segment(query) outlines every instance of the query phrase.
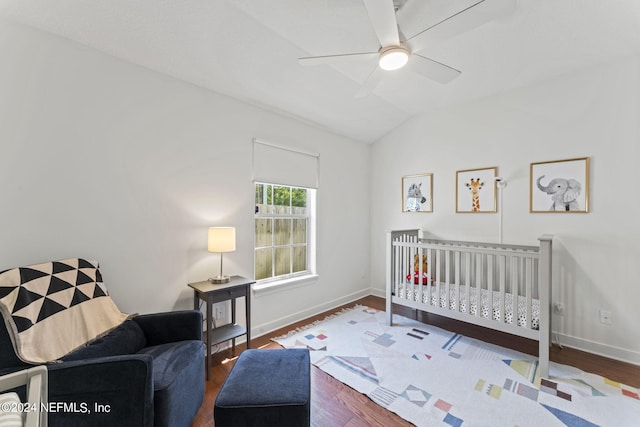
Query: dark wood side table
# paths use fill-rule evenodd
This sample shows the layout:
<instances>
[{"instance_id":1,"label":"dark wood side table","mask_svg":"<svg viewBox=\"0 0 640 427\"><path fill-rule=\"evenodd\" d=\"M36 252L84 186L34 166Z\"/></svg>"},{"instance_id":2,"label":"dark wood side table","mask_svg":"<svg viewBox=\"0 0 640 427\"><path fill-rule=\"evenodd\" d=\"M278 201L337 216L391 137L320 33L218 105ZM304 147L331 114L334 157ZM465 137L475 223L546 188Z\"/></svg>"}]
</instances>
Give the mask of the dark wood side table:
<instances>
[{"instance_id":1,"label":"dark wood side table","mask_svg":"<svg viewBox=\"0 0 640 427\"><path fill-rule=\"evenodd\" d=\"M206 379L209 379L212 345L218 344L232 339L232 351L235 351L235 338L246 334L247 348L250 348L251 334L251 313L250 309L251 291L251 285L256 281L239 276L232 276L229 283L221 284L214 284L208 281L190 283L189 287L193 288L194 292L194 309L199 310L200 299L206 302L206 329L204 333L205 337L206 351ZM231 323L213 328L213 319L212 304L231 300ZM245 296L246 328L236 323L236 299Z\"/></svg>"}]
</instances>

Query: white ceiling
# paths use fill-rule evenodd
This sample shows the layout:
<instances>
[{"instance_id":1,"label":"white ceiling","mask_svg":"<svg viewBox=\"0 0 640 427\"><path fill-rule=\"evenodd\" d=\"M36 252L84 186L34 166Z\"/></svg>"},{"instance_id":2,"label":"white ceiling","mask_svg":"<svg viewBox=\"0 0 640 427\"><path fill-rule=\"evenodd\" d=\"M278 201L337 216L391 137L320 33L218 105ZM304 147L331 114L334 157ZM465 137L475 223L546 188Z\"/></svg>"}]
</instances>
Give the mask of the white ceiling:
<instances>
[{"instance_id":1,"label":"white ceiling","mask_svg":"<svg viewBox=\"0 0 640 427\"><path fill-rule=\"evenodd\" d=\"M0 17L25 24L78 42L130 62L221 93L298 117L359 141L372 142L415 115L528 84L602 62L640 53L640 0L515 0L515 11L489 23L423 50L421 54L461 70L463 75L447 85L441 85L404 69L397 72L386 72L379 86L369 96L359 99L354 96L375 66L375 60L330 66L302 67L296 62L299 56L375 51L379 45L361 0L0 0ZM408 36L475 2L471 0L411 0L417 10L402 30Z\"/></svg>"}]
</instances>

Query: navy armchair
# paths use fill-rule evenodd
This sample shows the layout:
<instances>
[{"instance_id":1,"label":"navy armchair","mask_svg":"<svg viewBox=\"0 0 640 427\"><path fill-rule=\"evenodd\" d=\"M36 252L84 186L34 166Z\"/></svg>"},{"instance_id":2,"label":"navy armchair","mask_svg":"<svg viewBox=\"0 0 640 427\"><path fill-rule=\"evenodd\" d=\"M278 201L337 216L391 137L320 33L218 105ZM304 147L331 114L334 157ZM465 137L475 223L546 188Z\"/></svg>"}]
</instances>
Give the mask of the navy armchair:
<instances>
[{"instance_id":1,"label":"navy armchair","mask_svg":"<svg viewBox=\"0 0 640 427\"><path fill-rule=\"evenodd\" d=\"M60 362L49 364L48 419L51 427L99 426L155 426L188 427L202 404L204 393L204 346L202 340L202 315L200 311L190 310L137 316L127 321L108 334L85 347L66 355ZM3 322L0 326L0 375L20 370L30 366L19 359L16 355ZM24 388L18 392L24 398Z\"/></svg>"}]
</instances>

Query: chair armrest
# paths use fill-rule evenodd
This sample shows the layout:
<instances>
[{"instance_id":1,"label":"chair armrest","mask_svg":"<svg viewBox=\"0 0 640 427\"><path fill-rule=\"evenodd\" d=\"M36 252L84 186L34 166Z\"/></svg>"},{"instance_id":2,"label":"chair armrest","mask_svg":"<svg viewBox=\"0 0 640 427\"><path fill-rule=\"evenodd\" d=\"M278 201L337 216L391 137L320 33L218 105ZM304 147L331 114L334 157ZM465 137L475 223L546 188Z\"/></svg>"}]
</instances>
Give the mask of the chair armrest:
<instances>
[{"instance_id":1,"label":"chair armrest","mask_svg":"<svg viewBox=\"0 0 640 427\"><path fill-rule=\"evenodd\" d=\"M186 310L180 311L140 315L133 318L136 321L143 331L147 340L147 346L152 346L179 341L192 340L202 340L202 333L203 317L201 312L197 310Z\"/></svg>"},{"instance_id":2,"label":"chair armrest","mask_svg":"<svg viewBox=\"0 0 640 427\"><path fill-rule=\"evenodd\" d=\"M59 363L49 364L49 425L70 427L91 426L153 426L153 401L154 397L152 356L144 354L130 355L113 356Z\"/></svg>"}]
</instances>

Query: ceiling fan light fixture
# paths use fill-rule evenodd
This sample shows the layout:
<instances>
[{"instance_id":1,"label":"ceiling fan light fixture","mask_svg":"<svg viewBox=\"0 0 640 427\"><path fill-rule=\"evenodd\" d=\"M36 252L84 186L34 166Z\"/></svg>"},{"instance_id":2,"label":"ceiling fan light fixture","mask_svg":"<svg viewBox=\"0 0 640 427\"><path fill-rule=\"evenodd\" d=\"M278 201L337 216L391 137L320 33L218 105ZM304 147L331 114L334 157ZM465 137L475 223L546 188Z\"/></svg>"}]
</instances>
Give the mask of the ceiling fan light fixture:
<instances>
[{"instance_id":1,"label":"ceiling fan light fixture","mask_svg":"<svg viewBox=\"0 0 640 427\"><path fill-rule=\"evenodd\" d=\"M379 66L384 70L390 71L399 69L403 67L408 62L409 54L408 50L401 46L393 46L385 49L381 51L379 58Z\"/></svg>"}]
</instances>

